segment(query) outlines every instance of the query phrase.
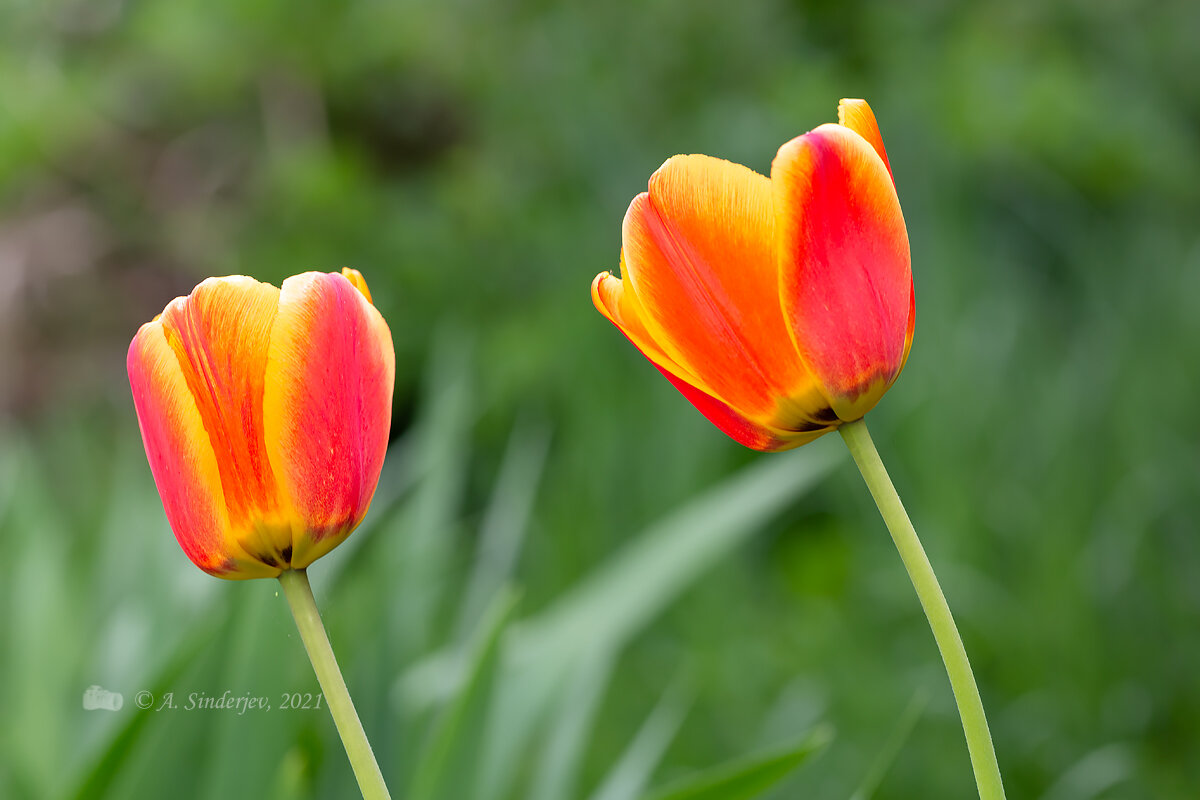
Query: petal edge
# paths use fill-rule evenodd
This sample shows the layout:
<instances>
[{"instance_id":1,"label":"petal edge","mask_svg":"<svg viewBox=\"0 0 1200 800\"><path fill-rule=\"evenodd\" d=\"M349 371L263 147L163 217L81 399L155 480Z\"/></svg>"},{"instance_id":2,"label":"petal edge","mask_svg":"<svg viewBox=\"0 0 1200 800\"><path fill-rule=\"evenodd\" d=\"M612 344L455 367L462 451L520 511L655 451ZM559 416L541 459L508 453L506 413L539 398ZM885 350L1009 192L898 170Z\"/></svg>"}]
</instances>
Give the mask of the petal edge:
<instances>
[{"instance_id":1,"label":"petal edge","mask_svg":"<svg viewBox=\"0 0 1200 800\"><path fill-rule=\"evenodd\" d=\"M894 178L875 116L871 108L865 100L845 98L839 102L838 112L839 124L859 134L869 143L882 160L894 185Z\"/></svg>"}]
</instances>

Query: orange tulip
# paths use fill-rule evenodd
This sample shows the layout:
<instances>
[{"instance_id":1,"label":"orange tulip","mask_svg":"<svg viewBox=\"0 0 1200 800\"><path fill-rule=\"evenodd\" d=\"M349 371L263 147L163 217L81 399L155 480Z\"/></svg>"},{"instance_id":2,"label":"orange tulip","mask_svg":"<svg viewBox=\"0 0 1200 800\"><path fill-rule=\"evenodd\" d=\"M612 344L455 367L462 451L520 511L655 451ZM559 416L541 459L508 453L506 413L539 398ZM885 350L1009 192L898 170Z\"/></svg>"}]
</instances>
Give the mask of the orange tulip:
<instances>
[{"instance_id":1,"label":"orange tulip","mask_svg":"<svg viewBox=\"0 0 1200 800\"><path fill-rule=\"evenodd\" d=\"M237 579L278 576L285 568L302 569L340 543L362 520L374 494L387 445L394 378L394 351L389 327L372 304L365 282L357 271L346 269L341 274L308 272L285 280L281 289L241 276L207 279L138 331L129 348L127 367L147 457L169 521L183 550L198 567L218 577Z\"/></svg>"},{"instance_id":2,"label":"orange tulip","mask_svg":"<svg viewBox=\"0 0 1200 800\"><path fill-rule=\"evenodd\" d=\"M866 414L896 380L906 360L914 331L914 299L908 238L888 161L873 113L863 100L842 100L839 106L839 124L825 124L781 146L773 162L769 179L737 164L702 155L673 156L649 180L649 190L634 198L623 222L620 278L604 271L592 283L593 304L715 425L738 442L757 450L776 451L796 447Z\"/></svg>"}]
</instances>

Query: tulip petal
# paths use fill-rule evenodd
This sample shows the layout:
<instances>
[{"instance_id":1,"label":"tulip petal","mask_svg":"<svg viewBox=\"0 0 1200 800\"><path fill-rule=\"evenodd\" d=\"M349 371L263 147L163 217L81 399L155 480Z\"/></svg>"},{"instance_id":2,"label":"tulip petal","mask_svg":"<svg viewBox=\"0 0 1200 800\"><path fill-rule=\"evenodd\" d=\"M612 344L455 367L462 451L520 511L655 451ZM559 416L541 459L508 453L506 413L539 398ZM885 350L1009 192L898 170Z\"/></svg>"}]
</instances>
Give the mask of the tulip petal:
<instances>
[{"instance_id":1,"label":"tulip petal","mask_svg":"<svg viewBox=\"0 0 1200 800\"><path fill-rule=\"evenodd\" d=\"M302 568L334 547L358 525L370 505L381 470L389 433L395 365L391 334L381 315L369 301L365 282L336 274L311 272L289 278L282 285L267 365L264 404L265 434L270 461L283 486L288 503L301 526L290 554L292 567Z\"/></svg>"},{"instance_id":2,"label":"tulip petal","mask_svg":"<svg viewBox=\"0 0 1200 800\"><path fill-rule=\"evenodd\" d=\"M656 368L718 429L739 443L752 449L765 452L778 452L794 448L809 442L834 429L828 426L820 426L815 423L800 423L807 427L802 430L782 430L750 420L720 400L678 377L656 363Z\"/></svg>"},{"instance_id":3,"label":"tulip petal","mask_svg":"<svg viewBox=\"0 0 1200 800\"><path fill-rule=\"evenodd\" d=\"M279 289L243 276L205 279L187 298L179 298L164 310L161 321L166 339L174 353L216 457L229 524L226 530L229 549L239 548L276 571L289 563L285 553L291 543L292 533L288 510L280 507L276 480L267 456L263 432L262 400L270 334L278 303Z\"/></svg>"},{"instance_id":4,"label":"tulip petal","mask_svg":"<svg viewBox=\"0 0 1200 800\"><path fill-rule=\"evenodd\" d=\"M625 218L623 232L626 286L635 294L643 313L642 324L655 343L692 377L697 388L758 423L781 429L804 429L826 405L814 392L815 383L793 349L780 304L775 245L775 217L771 181L743 166L707 156L693 155L670 158L651 178L648 192L634 198Z\"/></svg>"},{"instance_id":5,"label":"tulip petal","mask_svg":"<svg viewBox=\"0 0 1200 800\"><path fill-rule=\"evenodd\" d=\"M910 285L910 293L908 319L901 361L901 368L906 364L911 348L914 337L915 327L915 287Z\"/></svg>"},{"instance_id":6,"label":"tulip petal","mask_svg":"<svg viewBox=\"0 0 1200 800\"><path fill-rule=\"evenodd\" d=\"M876 403L901 371L912 321L913 293L908 239L896 191L883 161L865 138L841 125L828 124L781 146L772 166L780 240L780 284L783 306L797 348L840 420L858 419Z\"/></svg>"},{"instance_id":7,"label":"tulip petal","mask_svg":"<svg viewBox=\"0 0 1200 800\"><path fill-rule=\"evenodd\" d=\"M852 130L864 138L872 147L882 160L894 184L894 180L877 122L873 112L865 100L857 99L841 99L838 109L839 124Z\"/></svg>"},{"instance_id":8,"label":"tulip petal","mask_svg":"<svg viewBox=\"0 0 1200 800\"><path fill-rule=\"evenodd\" d=\"M777 429L751 420L699 386L699 381L670 358L650 336L642 321L643 312L635 294L628 287L628 273L622 262L622 272L626 277L620 279L607 272L599 274L592 283L593 303L667 379L713 424L740 444L761 451L780 451L799 446L833 429L832 427L805 424L806 429L802 431Z\"/></svg>"},{"instance_id":9,"label":"tulip petal","mask_svg":"<svg viewBox=\"0 0 1200 800\"><path fill-rule=\"evenodd\" d=\"M203 418L190 390L174 351L168 343L162 322L157 319L142 326L129 347L127 366L133 397L148 460L169 521L178 541L188 557L203 570L219 577L270 577L279 571L251 558L234 542L229 542L226 536L229 525L220 470Z\"/></svg>"},{"instance_id":10,"label":"tulip petal","mask_svg":"<svg viewBox=\"0 0 1200 800\"><path fill-rule=\"evenodd\" d=\"M619 329L649 361L675 375L682 376L691 383L698 383L699 379L692 375L663 350L648 331L644 322L645 313L635 293L629 285L629 273L622 254L621 263L621 278L604 271L595 277L592 286L592 297L595 307Z\"/></svg>"},{"instance_id":11,"label":"tulip petal","mask_svg":"<svg viewBox=\"0 0 1200 800\"><path fill-rule=\"evenodd\" d=\"M350 268L343 268L340 273L365 297L368 302L373 304L373 300L365 279L358 270Z\"/></svg>"}]
</instances>

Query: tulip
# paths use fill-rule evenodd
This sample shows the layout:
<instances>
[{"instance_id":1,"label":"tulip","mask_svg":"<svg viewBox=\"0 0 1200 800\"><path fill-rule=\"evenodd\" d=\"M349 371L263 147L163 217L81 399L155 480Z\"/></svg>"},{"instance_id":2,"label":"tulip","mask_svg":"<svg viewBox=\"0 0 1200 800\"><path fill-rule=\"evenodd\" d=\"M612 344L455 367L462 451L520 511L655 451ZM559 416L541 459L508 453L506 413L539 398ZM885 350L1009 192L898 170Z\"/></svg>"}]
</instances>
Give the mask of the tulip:
<instances>
[{"instance_id":1,"label":"tulip","mask_svg":"<svg viewBox=\"0 0 1200 800\"><path fill-rule=\"evenodd\" d=\"M781 146L767 178L739 165L702 155L673 156L650 177L649 190L634 198L623 221L620 278L603 271L592 283L593 303L710 421L735 440L761 452L791 449L836 429L844 439L889 530L928 619L955 696L981 800L1004 800L1004 788L981 698L963 643L932 567L871 438L864 418L898 377L912 344L915 306L908 239L890 167L873 112L863 100L841 100L838 124L825 124Z\"/></svg>"},{"instance_id":2,"label":"tulip","mask_svg":"<svg viewBox=\"0 0 1200 800\"><path fill-rule=\"evenodd\" d=\"M389 328L372 303L365 281L356 270L344 269L341 274L309 272L285 279L281 289L243 276L211 278L166 306L162 314L140 328L128 350L127 367L146 454L170 524L186 555L203 571L227 579L274 577L288 569L301 570L345 539L366 514L378 482L388 438L394 377L394 352Z\"/></svg>"},{"instance_id":3,"label":"tulip","mask_svg":"<svg viewBox=\"0 0 1200 800\"><path fill-rule=\"evenodd\" d=\"M908 238L886 153L873 113L863 100L842 100L837 124L824 124L780 147L768 178L737 164L700 154L671 157L651 176L648 189L633 200L623 221L620 278L603 271L592 283L593 303L712 423L738 442L756 450L775 451L797 447L868 413L897 378L906 360L914 331L914 299Z\"/></svg>"}]
</instances>

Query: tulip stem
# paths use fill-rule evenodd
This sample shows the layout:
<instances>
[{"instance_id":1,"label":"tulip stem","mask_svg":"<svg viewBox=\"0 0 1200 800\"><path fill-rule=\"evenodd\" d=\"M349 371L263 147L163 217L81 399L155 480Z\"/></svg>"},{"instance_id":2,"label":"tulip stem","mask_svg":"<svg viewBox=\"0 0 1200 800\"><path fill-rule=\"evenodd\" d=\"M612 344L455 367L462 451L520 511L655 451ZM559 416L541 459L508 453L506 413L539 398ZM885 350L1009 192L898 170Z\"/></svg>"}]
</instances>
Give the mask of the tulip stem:
<instances>
[{"instance_id":1,"label":"tulip stem","mask_svg":"<svg viewBox=\"0 0 1200 800\"><path fill-rule=\"evenodd\" d=\"M295 620L302 640L346 751L364 800L390 800L390 795L337 663L317 607L305 569L282 571L278 578Z\"/></svg>"},{"instance_id":2,"label":"tulip stem","mask_svg":"<svg viewBox=\"0 0 1200 800\"><path fill-rule=\"evenodd\" d=\"M890 532L922 605L942 656L959 711L981 800L1002 800L1005 796L1001 777L981 698L965 649L946 600L924 549L878 454L864 420L840 425L839 430L867 485Z\"/></svg>"}]
</instances>

